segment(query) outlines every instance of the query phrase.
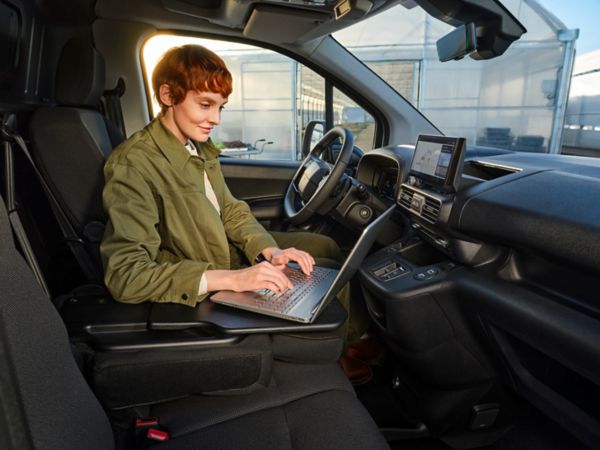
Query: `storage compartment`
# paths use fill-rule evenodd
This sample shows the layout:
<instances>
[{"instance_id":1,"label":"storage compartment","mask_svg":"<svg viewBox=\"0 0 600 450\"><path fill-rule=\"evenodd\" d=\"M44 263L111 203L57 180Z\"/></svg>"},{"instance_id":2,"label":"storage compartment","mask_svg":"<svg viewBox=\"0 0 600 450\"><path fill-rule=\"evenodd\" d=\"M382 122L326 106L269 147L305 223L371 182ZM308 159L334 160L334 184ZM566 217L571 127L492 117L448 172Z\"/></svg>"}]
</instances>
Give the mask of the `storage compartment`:
<instances>
[{"instance_id":1,"label":"storage compartment","mask_svg":"<svg viewBox=\"0 0 600 450\"><path fill-rule=\"evenodd\" d=\"M523 169L513 167L503 166L488 163L484 163L477 161L469 161L464 163L463 172L464 174L484 180L492 180L514 173L519 172Z\"/></svg>"},{"instance_id":2,"label":"storage compartment","mask_svg":"<svg viewBox=\"0 0 600 450\"><path fill-rule=\"evenodd\" d=\"M416 243L400 249L398 255L413 265L419 267L433 265L448 259L448 256L436 248L422 241Z\"/></svg>"}]
</instances>

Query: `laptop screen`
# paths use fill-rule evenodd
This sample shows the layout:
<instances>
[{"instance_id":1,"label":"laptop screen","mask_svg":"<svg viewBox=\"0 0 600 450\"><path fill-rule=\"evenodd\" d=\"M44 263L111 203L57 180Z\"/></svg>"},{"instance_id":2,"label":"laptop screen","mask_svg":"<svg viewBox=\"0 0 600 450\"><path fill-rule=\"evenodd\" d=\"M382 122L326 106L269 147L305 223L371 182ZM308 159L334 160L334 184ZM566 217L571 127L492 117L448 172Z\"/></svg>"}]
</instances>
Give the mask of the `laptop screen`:
<instances>
[{"instance_id":1,"label":"laptop screen","mask_svg":"<svg viewBox=\"0 0 600 450\"><path fill-rule=\"evenodd\" d=\"M313 317L316 317L354 275L381 231L384 225L390 217L395 209L395 205L392 205L364 229L347 258L335 279L317 308L314 309Z\"/></svg>"}]
</instances>

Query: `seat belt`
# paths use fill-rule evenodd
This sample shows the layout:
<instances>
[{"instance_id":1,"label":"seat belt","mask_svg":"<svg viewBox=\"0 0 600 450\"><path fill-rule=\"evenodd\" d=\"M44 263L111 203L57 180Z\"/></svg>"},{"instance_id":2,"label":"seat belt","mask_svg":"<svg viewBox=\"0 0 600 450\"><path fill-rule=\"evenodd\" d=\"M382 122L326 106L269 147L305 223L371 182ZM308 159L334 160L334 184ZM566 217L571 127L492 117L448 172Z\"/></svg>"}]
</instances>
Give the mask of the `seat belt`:
<instances>
[{"instance_id":1,"label":"seat belt","mask_svg":"<svg viewBox=\"0 0 600 450\"><path fill-rule=\"evenodd\" d=\"M19 134L13 131L3 122L1 129L2 137L5 143L12 149L14 143L22 151L35 173L48 199L52 210L62 233L71 251L79 263L84 274L89 281L97 282L101 283L103 277L89 255L84 240L77 233L63 211L48 184L36 166L24 140Z\"/></svg>"},{"instance_id":2,"label":"seat belt","mask_svg":"<svg viewBox=\"0 0 600 450\"><path fill-rule=\"evenodd\" d=\"M126 133L121 103L120 99L124 95L126 88L124 80L120 77L117 82L115 88L103 91L103 107L105 116L120 132L122 137L126 136ZM113 142L113 146L115 144L113 136L110 137Z\"/></svg>"},{"instance_id":3,"label":"seat belt","mask_svg":"<svg viewBox=\"0 0 600 450\"><path fill-rule=\"evenodd\" d=\"M4 184L5 200L9 221L16 239L18 242L24 257L39 284L49 299L51 295L40 266L35 256L33 249L23 226L16 203L15 192L13 150L9 142L3 140L2 146L4 151Z\"/></svg>"}]
</instances>

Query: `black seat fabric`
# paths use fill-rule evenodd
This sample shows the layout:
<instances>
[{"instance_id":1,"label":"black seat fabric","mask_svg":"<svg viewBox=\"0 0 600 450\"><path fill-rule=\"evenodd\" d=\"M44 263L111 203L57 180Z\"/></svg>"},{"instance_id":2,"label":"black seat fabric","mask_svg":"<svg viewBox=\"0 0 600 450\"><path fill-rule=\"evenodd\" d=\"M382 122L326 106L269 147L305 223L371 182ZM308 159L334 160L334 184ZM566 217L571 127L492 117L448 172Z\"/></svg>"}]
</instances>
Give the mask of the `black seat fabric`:
<instances>
[{"instance_id":1,"label":"black seat fabric","mask_svg":"<svg viewBox=\"0 0 600 450\"><path fill-rule=\"evenodd\" d=\"M0 329L1 337L0 392L9 391L14 394L12 404L5 395L0 401L0 428L10 423L12 433L5 433L0 440L9 439L6 448L65 449L114 449L113 433L106 415L76 366L65 329L58 315L39 287L20 254L15 250L4 203L0 200ZM351 387L336 364L296 364L274 361L272 377L267 387L243 394L196 395L147 407L150 414L159 416L162 424L168 427L173 439L156 447L174 449L378 449L389 448L369 415L356 398ZM173 373L173 383L177 382L177 374Z\"/></svg>"},{"instance_id":2,"label":"black seat fabric","mask_svg":"<svg viewBox=\"0 0 600 450\"><path fill-rule=\"evenodd\" d=\"M35 113L31 122L32 153L41 171L74 227L81 235L86 225L95 221L104 222L105 218L102 206L103 170L104 162L114 147L120 143L123 137L117 136L98 109L105 84L105 67L103 58L90 43L80 39L70 39L63 49L59 61L55 84L55 94L57 106L40 108Z\"/></svg>"},{"instance_id":3,"label":"black seat fabric","mask_svg":"<svg viewBox=\"0 0 600 450\"><path fill-rule=\"evenodd\" d=\"M294 364L274 361L272 384L266 389L242 396L204 397L196 396L153 407L152 414L161 417L161 423L166 423L176 440L160 448L179 449L208 448L213 449L307 449L378 449L389 448L368 413L357 400L351 385L336 364Z\"/></svg>"},{"instance_id":4,"label":"black seat fabric","mask_svg":"<svg viewBox=\"0 0 600 450\"><path fill-rule=\"evenodd\" d=\"M8 368L9 372L0 372L0 383L17 393L20 405L12 405L11 409L0 408L0 412L12 416L20 412L23 416L23 429L19 433L26 435L33 448L40 449L109 449L113 447L113 437L110 425L101 407L82 377L71 353L66 331L56 311L39 286L19 253L15 250L4 204L0 200L0 334L5 357L3 366ZM21 445L11 445L6 448L21 448Z\"/></svg>"}]
</instances>

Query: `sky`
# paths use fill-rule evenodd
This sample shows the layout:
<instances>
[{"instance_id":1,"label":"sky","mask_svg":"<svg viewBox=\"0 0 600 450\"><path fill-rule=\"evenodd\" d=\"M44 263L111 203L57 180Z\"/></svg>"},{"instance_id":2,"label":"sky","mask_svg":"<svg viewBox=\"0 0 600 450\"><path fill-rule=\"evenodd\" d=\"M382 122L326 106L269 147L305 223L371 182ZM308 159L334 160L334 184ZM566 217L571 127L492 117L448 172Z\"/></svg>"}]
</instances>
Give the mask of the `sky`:
<instances>
[{"instance_id":1,"label":"sky","mask_svg":"<svg viewBox=\"0 0 600 450\"><path fill-rule=\"evenodd\" d=\"M595 50L600 49L600 28L599 24L600 10L600 0L539 0L537 1L556 16L570 29L579 28L580 32L576 45L578 56Z\"/></svg>"}]
</instances>

